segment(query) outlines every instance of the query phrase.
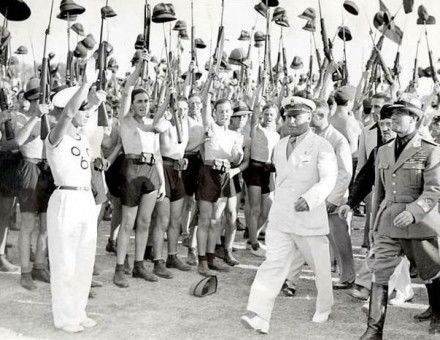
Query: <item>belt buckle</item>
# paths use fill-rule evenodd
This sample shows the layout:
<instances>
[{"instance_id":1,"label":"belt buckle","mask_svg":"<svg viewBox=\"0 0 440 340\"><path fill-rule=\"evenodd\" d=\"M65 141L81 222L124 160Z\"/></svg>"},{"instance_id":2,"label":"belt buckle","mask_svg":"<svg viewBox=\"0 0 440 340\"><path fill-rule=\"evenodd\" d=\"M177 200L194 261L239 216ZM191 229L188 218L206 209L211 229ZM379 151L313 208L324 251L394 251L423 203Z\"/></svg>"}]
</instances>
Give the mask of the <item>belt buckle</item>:
<instances>
[{"instance_id":1,"label":"belt buckle","mask_svg":"<svg viewBox=\"0 0 440 340\"><path fill-rule=\"evenodd\" d=\"M154 165L156 162L156 160L153 154L149 153L143 152L141 153L140 162L143 164ZM148 157L149 155L149 159Z\"/></svg>"}]
</instances>

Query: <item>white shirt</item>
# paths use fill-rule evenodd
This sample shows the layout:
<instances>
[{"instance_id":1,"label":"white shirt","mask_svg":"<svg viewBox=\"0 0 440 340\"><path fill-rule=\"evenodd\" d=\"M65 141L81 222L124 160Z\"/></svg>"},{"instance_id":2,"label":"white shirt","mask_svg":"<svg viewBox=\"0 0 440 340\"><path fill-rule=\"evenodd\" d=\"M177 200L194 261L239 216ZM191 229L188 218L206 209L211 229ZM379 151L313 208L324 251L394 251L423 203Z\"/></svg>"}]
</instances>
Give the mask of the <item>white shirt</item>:
<instances>
[{"instance_id":1,"label":"white shirt","mask_svg":"<svg viewBox=\"0 0 440 340\"><path fill-rule=\"evenodd\" d=\"M56 186L90 187L91 181L90 158L88 141L84 135L79 135L79 139L75 139L66 134L57 146L53 146L47 137L45 141L46 146L47 160L51 170L54 180Z\"/></svg>"}]
</instances>

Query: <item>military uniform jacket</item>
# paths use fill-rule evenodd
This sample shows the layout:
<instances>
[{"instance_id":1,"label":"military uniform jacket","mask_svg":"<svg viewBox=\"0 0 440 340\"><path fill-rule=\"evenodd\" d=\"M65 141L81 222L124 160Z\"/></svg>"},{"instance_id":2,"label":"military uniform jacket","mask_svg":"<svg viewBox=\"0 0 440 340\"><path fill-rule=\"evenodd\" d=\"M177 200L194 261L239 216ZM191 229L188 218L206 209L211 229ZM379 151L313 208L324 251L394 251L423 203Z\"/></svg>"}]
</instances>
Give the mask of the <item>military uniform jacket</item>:
<instances>
[{"instance_id":1,"label":"military uniform jacket","mask_svg":"<svg viewBox=\"0 0 440 340\"><path fill-rule=\"evenodd\" d=\"M417 133L408 143L396 161L395 156L395 140L379 148L376 160L375 189L375 200L373 207L373 213L377 212L374 228L379 234L388 236L393 238L422 239L440 236L440 216L438 208L438 202L440 198L440 147L433 142L425 139ZM393 221L395 217L405 210L411 212L415 222L404 228L398 228L394 226Z\"/></svg>"}]
</instances>

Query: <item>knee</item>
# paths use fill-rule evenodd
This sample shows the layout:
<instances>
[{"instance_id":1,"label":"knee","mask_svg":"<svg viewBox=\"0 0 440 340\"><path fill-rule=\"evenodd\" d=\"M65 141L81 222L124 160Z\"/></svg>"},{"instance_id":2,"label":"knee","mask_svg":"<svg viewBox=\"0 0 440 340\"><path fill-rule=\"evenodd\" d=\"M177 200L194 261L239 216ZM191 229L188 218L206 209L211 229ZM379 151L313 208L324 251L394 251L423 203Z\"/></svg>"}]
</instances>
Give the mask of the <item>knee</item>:
<instances>
[{"instance_id":1,"label":"knee","mask_svg":"<svg viewBox=\"0 0 440 340\"><path fill-rule=\"evenodd\" d=\"M127 233L130 233L133 229L135 223L135 219L130 217L128 217L122 219L120 227L120 231Z\"/></svg>"},{"instance_id":2,"label":"knee","mask_svg":"<svg viewBox=\"0 0 440 340\"><path fill-rule=\"evenodd\" d=\"M261 212L261 209L259 204L251 204L250 206L250 210L251 216L256 217L260 216Z\"/></svg>"}]
</instances>

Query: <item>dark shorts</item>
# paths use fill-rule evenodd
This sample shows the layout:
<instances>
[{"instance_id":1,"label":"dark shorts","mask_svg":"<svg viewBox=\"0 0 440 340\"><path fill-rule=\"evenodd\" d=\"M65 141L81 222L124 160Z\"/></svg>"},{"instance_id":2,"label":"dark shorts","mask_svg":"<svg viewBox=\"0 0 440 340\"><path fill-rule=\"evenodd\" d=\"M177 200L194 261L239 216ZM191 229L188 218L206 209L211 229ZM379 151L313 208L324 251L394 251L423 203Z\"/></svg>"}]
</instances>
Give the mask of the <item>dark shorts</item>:
<instances>
[{"instance_id":1,"label":"dark shorts","mask_svg":"<svg viewBox=\"0 0 440 340\"><path fill-rule=\"evenodd\" d=\"M225 197L229 198L235 196L236 196L235 186L231 180L228 173L224 173L217 170L213 170L210 165L202 165L200 169L199 178L199 184L197 192L197 199L206 201L214 203L220 198Z\"/></svg>"},{"instance_id":2,"label":"dark shorts","mask_svg":"<svg viewBox=\"0 0 440 340\"><path fill-rule=\"evenodd\" d=\"M21 162L22 157L20 152L0 151L0 194L4 197L9 197L11 198L17 196L19 187L17 178L18 168Z\"/></svg>"},{"instance_id":3,"label":"dark shorts","mask_svg":"<svg viewBox=\"0 0 440 340\"><path fill-rule=\"evenodd\" d=\"M142 196L152 192L160 188L160 180L156 166L143 163L133 159L129 159L125 158L121 167L121 204L127 206L132 207L137 206L140 204Z\"/></svg>"},{"instance_id":4,"label":"dark shorts","mask_svg":"<svg viewBox=\"0 0 440 340\"><path fill-rule=\"evenodd\" d=\"M105 187L104 180L104 176L103 172L95 169L92 164L91 169L91 187L92 191L95 201L96 205L98 205L102 204L107 201L106 189Z\"/></svg>"},{"instance_id":5,"label":"dark shorts","mask_svg":"<svg viewBox=\"0 0 440 340\"><path fill-rule=\"evenodd\" d=\"M236 175L232 178L233 187L234 185L235 194L238 194L242 192L243 179L242 174L242 173L240 173Z\"/></svg>"},{"instance_id":6,"label":"dark shorts","mask_svg":"<svg viewBox=\"0 0 440 340\"><path fill-rule=\"evenodd\" d=\"M17 179L19 188L18 189L18 197L20 205L20 210L23 212L42 213L47 212L48 201L52 193L55 189L54 181L49 168L46 162L37 163L22 159L18 167Z\"/></svg>"},{"instance_id":7,"label":"dark shorts","mask_svg":"<svg viewBox=\"0 0 440 340\"><path fill-rule=\"evenodd\" d=\"M203 164L201 158L199 154L185 154L184 157L188 159L188 165L186 170L182 172L182 177L184 185L185 190L185 194L189 196L193 196L197 192L200 168Z\"/></svg>"},{"instance_id":8,"label":"dark shorts","mask_svg":"<svg viewBox=\"0 0 440 340\"><path fill-rule=\"evenodd\" d=\"M245 181L247 186L256 186L261 187L261 194L267 194L275 190L274 179L274 174L265 163L256 161L255 160L251 160L249 165L247 169L243 173L243 177Z\"/></svg>"},{"instance_id":9,"label":"dark shorts","mask_svg":"<svg viewBox=\"0 0 440 340\"><path fill-rule=\"evenodd\" d=\"M109 191L112 196L119 198L121 197L121 187L122 177L121 172L122 164L124 160L125 156L124 154L120 154L111 165L105 174L105 180Z\"/></svg>"},{"instance_id":10,"label":"dark shorts","mask_svg":"<svg viewBox=\"0 0 440 340\"><path fill-rule=\"evenodd\" d=\"M374 245L373 249L374 255L374 259L371 266L375 278L375 282L381 284L387 284L396 267L400 262L400 255L406 255L411 263L415 263L418 274L422 280L430 280L440 272L439 237L424 239L398 239L383 235L381 235L376 232L374 236Z\"/></svg>"},{"instance_id":11,"label":"dark shorts","mask_svg":"<svg viewBox=\"0 0 440 340\"><path fill-rule=\"evenodd\" d=\"M164 168L165 186L166 197L170 198L170 202L173 202L183 198L185 194L185 190L184 185L181 174L182 171L174 170L173 166L171 165L164 164L163 167Z\"/></svg>"}]
</instances>

